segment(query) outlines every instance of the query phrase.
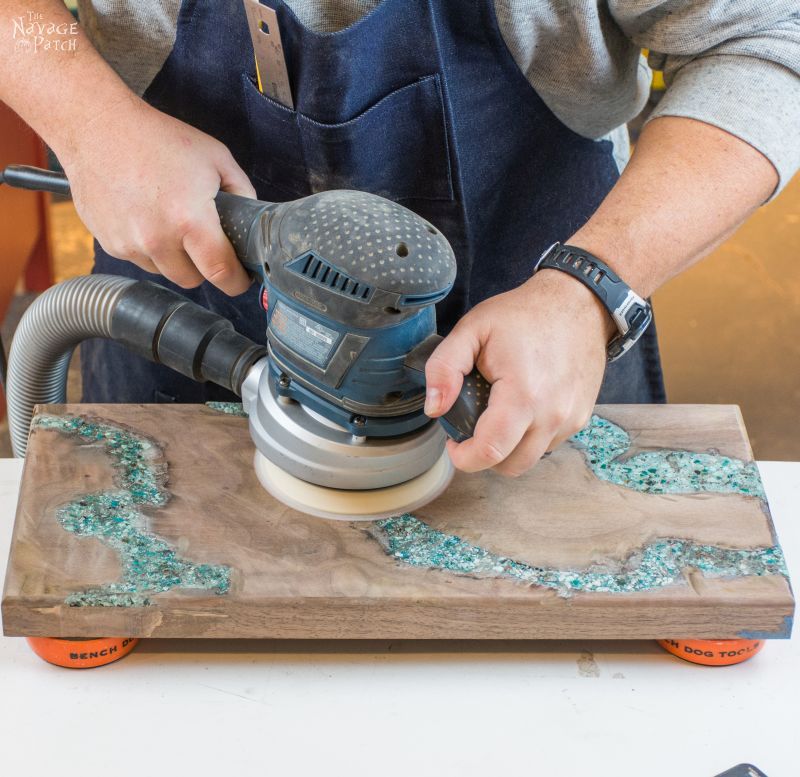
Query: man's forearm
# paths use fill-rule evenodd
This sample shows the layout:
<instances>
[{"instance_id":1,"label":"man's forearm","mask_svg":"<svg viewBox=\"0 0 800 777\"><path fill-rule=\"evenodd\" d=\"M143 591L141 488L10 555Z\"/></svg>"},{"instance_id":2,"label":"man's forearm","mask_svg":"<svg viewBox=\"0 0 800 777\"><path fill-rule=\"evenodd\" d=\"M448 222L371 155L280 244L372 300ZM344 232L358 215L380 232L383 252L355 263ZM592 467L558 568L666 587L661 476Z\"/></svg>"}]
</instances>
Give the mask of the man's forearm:
<instances>
[{"instance_id":1,"label":"man's forearm","mask_svg":"<svg viewBox=\"0 0 800 777\"><path fill-rule=\"evenodd\" d=\"M54 150L62 160L72 155L87 127L106 111L112 110L121 103L139 100L100 56L78 25L68 30L74 19L60 0L0 0L0 62L0 99L18 113ZM58 30L48 30L48 25L58 25ZM65 45L74 38L74 44Z\"/></svg>"},{"instance_id":2,"label":"man's forearm","mask_svg":"<svg viewBox=\"0 0 800 777\"><path fill-rule=\"evenodd\" d=\"M704 256L723 240L774 191L778 178L775 168L761 153L745 142L713 126L687 118L663 117L646 124L630 162L620 179L592 218L568 241L589 251L605 261L640 295L649 296L662 284Z\"/></svg>"}]
</instances>

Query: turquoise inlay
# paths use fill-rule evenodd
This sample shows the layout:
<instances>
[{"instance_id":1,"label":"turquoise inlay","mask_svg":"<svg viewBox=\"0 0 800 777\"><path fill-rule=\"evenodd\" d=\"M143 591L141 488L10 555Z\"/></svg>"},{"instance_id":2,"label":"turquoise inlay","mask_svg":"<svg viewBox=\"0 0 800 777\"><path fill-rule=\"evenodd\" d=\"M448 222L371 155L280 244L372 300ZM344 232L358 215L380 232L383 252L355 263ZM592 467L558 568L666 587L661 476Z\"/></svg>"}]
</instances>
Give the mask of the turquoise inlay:
<instances>
[{"instance_id":1,"label":"turquoise inlay","mask_svg":"<svg viewBox=\"0 0 800 777\"><path fill-rule=\"evenodd\" d=\"M698 544L679 538L659 538L620 561L596 564L580 571L538 567L495 554L456 536L442 533L410 514L375 522L367 531L397 560L413 566L484 578L503 578L554 589L563 596L582 591L619 593L654 589L684 582L682 570L695 569L710 577L760 576L774 574L789 575L779 546L738 549ZM630 437L621 427L594 415L588 427L573 437L571 442L583 450L587 464L597 477L618 486L652 494L686 494L708 492L749 496L766 500L756 464L717 454L670 450L645 451L623 459L630 446Z\"/></svg>"},{"instance_id":2,"label":"turquoise inlay","mask_svg":"<svg viewBox=\"0 0 800 777\"><path fill-rule=\"evenodd\" d=\"M179 558L165 541L141 529L140 505L164 506L169 496L164 487L166 468L156 444L144 437L107 423L72 417L37 416L36 425L75 435L86 441L103 443L117 466L121 490L88 495L61 508L57 517L65 529L79 535L96 537L118 552L123 563L123 581L69 596L68 602L75 606L142 606L150 603L149 595L176 587L212 589L225 594L230 586L230 569L222 566L196 565ZM695 568L708 577L788 574L780 547L737 549L698 544L677 538L659 538L620 561L610 561L578 570L539 567L492 553L457 536L442 533L412 515L405 515L376 522L366 529L397 560L412 566L483 578L500 578L550 588L565 596L580 591L620 593L653 589L684 582L683 571ZM588 428L571 440L583 450L588 465L598 477L615 485L647 493L736 493L764 499L763 490L755 465L717 454L667 450L638 453L626 459L621 457L630 449L630 437L621 427L594 415ZM239 403L207 403L213 409L236 416L246 416Z\"/></svg>"},{"instance_id":3,"label":"turquoise inlay","mask_svg":"<svg viewBox=\"0 0 800 777\"><path fill-rule=\"evenodd\" d=\"M153 604L150 596L176 588L206 589L225 595L230 589L230 568L226 566L194 563L181 558L166 541L143 529L144 517L141 508L147 505L157 508L167 504L169 493L165 487L167 466L157 445L146 437L103 420L42 414L35 417L33 426L77 437L82 442L102 445L115 464L117 489L84 495L58 509L57 518L64 529L78 536L96 538L120 554L122 581L72 594L65 601L71 606L147 606Z\"/></svg>"},{"instance_id":4,"label":"turquoise inlay","mask_svg":"<svg viewBox=\"0 0 800 777\"><path fill-rule=\"evenodd\" d=\"M697 453L674 450L661 450L640 452L628 458L622 458L630 447L630 437L623 429L609 421L595 415L586 429L573 436L572 442L582 448L588 465L597 477L614 484L642 492L680 494L706 492L741 494L766 499L758 470L754 462L746 462L716 453Z\"/></svg>"},{"instance_id":5,"label":"turquoise inlay","mask_svg":"<svg viewBox=\"0 0 800 777\"><path fill-rule=\"evenodd\" d=\"M225 414L247 418L248 414L244 411L242 403L230 402L209 401L205 403L209 408Z\"/></svg>"},{"instance_id":6,"label":"turquoise inlay","mask_svg":"<svg viewBox=\"0 0 800 777\"><path fill-rule=\"evenodd\" d=\"M505 578L532 585L549 587L565 597L577 591L620 593L648 590L684 582L683 569L696 569L711 577L763 576L773 574L788 574L781 549L777 547L738 549L696 544L689 541L667 538L654 541L624 560L593 565L583 570L568 570L535 566L492 553L485 549L471 544L457 536L440 532L412 515L406 515L377 521L366 529L392 557L409 565L481 578Z\"/></svg>"}]
</instances>

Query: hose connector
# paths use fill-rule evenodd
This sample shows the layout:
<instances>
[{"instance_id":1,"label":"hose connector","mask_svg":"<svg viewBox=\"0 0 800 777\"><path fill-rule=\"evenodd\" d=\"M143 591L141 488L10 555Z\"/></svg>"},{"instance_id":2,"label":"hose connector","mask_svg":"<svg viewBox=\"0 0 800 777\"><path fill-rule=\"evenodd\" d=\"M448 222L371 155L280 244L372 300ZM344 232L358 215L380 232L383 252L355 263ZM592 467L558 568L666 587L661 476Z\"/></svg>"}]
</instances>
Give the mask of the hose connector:
<instances>
[{"instance_id":1,"label":"hose connector","mask_svg":"<svg viewBox=\"0 0 800 777\"><path fill-rule=\"evenodd\" d=\"M257 344L237 332L228 320L155 283L97 274L77 277L53 286L38 297L22 317L11 346L6 386L10 432L14 456L25 456L33 410L38 404L60 404L65 402L68 366L75 346L90 338L112 339L151 361L163 364L199 382L211 381L239 394L250 367L266 355L266 347Z\"/></svg>"}]
</instances>

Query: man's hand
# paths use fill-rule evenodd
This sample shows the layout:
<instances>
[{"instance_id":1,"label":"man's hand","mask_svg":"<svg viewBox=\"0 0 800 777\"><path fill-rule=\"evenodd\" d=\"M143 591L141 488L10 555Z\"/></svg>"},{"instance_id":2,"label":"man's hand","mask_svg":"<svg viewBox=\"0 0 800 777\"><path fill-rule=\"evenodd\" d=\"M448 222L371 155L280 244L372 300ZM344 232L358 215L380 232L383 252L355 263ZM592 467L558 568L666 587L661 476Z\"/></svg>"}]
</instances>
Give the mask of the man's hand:
<instances>
[{"instance_id":1,"label":"man's hand","mask_svg":"<svg viewBox=\"0 0 800 777\"><path fill-rule=\"evenodd\" d=\"M543 270L522 286L484 301L468 313L436 349L426 364L427 395L425 413L436 418L449 410L459 392L464 377L475 365L492 385L488 407L478 421L473 438L460 444L448 442L449 455L457 468L469 472L490 468L508 476L520 476L548 452L588 423L604 375L607 342L616 330L611 318L590 291L573 278L554 270Z\"/></svg>"},{"instance_id":2,"label":"man's hand","mask_svg":"<svg viewBox=\"0 0 800 777\"><path fill-rule=\"evenodd\" d=\"M13 36L0 36L0 98L13 109L51 146L67 172L78 213L108 254L132 262L150 272L159 272L182 287L198 286L204 277L231 296L245 291L251 283L220 226L213 199L220 188L242 196L255 197L254 189L227 149L215 139L151 107L129 89L93 47L79 24L74 45L68 52L54 46L33 56L17 56ZM48 23L73 25L74 19L61 0L0 0L0 8L9 19L30 14Z\"/></svg>"},{"instance_id":3,"label":"man's hand","mask_svg":"<svg viewBox=\"0 0 800 777\"><path fill-rule=\"evenodd\" d=\"M556 270L543 270L522 286L476 306L433 353L425 371L429 387L425 413L435 417L449 410L466 374L476 365L492 385L489 405L476 426L475 437L461 444L448 443L453 465L468 472L492 467L508 475L521 474L588 421L603 378L607 342L615 334L615 325L591 291L576 280ZM642 297L649 297L660 285L708 253L775 189L778 179L774 166L754 147L720 129L691 119L663 116L646 125L623 175L589 221L564 242L582 247L605 262Z\"/></svg>"},{"instance_id":4,"label":"man's hand","mask_svg":"<svg viewBox=\"0 0 800 777\"><path fill-rule=\"evenodd\" d=\"M62 162L69 179L76 208L83 221L109 255L134 263L148 272L159 273L185 288L198 286L205 278L231 296L247 290L251 281L222 230L213 199L220 188L247 197L255 197L255 190L226 147L210 136L135 99L125 100L114 109L103 112L84 129L82 141Z\"/></svg>"}]
</instances>

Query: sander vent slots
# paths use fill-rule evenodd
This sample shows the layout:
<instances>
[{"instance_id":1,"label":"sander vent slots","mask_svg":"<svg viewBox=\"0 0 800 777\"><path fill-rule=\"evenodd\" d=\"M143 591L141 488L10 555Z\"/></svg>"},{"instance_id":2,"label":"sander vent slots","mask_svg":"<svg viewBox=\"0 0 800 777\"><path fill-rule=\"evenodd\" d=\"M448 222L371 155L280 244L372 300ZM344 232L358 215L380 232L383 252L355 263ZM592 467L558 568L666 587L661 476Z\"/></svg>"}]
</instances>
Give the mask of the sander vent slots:
<instances>
[{"instance_id":1,"label":"sander vent slots","mask_svg":"<svg viewBox=\"0 0 800 777\"><path fill-rule=\"evenodd\" d=\"M287 269L305 277L311 282L345 296L351 297L361 301L368 302L372 294L373 288L354 279L317 255L313 251L309 251L286 265Z\"/></svg>"}]
</instances>

